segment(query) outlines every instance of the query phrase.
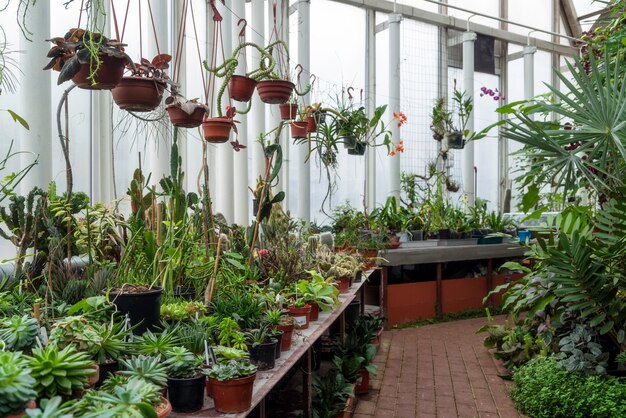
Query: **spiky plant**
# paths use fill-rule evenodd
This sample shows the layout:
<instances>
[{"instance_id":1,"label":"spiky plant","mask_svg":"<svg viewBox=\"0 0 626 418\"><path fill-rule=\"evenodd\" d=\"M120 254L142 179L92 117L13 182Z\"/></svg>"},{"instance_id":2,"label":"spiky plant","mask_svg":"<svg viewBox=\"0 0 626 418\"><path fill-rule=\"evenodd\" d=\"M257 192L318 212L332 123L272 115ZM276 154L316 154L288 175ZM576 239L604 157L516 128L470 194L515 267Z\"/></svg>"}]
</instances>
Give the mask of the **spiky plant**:
<instances>
[{"instance_id":1,"label":"spiky plant","mask_svg":"<svg viewBox=\"0 0 626 418\"><path fill-rule=\"evenodd\" d=\"M6 416L12 413L23 410L27 402L36 398L37 392L31 388L35 385L35 380L30 374L31 370L28 367L28 362L24 355L19 352L10 352L0 351L0 416Z\"/></svg>"},{"instance_id":2,"label":"spiky plant","mask_svg":"<svg viewBox=\"0 0 626 418\"><path fill-rule=\"evenodd\" d=\"M18 351L30 350L34 345L39 332L39 326L37 320L26 315L20 316L15 315L11 317L0 319L0 339L6 346L7 350Z\"/></svg>"},{"instance_id":3,"label":"spiky plant","mask_svg":"<svg viewBox=\"0 0 626 418\"><path fill-rule=\"evenodd\" d=\"M141 356L134 356L126 360L120 358L120 364L122 369L118 374L129 377L138 377L143 379L160 387L165 387L167 384L167 370L158 357Z\"/></svg>"},{"instance_id":4,"label":"spiky plant","mask_svg":"<svg viewBox=\"0 0 626 418\"><path fill-rule=\"evenodd\" d=\"M192 378L197 374L197 369L201 364L201 360L199 357L195 356L187 349L183 347L175 347L167 353L167 358L164 364L167 369L167 373L168 377L181 379Z\"/></svg>"},{"instance_id":5,"label":"spiky plant","mask_svg":"<svg viewBox=\"0 0 626 418\"><path fill-rule=\"evenodd\" d=\"M27 409L26 412L28 418L73 418L74 416L71 412L71 403L69 402L62 405L62 397L56 396L49 399L44 399L40 402L41 408Z\"/></svg>"}]
</instances>

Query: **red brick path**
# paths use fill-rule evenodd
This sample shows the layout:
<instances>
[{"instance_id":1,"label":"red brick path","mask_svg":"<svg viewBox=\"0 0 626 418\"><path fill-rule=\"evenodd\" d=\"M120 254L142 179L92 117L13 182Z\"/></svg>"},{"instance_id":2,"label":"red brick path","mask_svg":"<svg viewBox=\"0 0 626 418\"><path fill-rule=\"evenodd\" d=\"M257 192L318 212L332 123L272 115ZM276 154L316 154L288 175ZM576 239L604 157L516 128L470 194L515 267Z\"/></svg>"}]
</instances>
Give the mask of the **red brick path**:
<instances>
[{"instance_id":1,"label":"red brick path","mask_svg":"<svg viewBox=\"0 0 626 418\"><path fill-rule=\"evenodd\" d=\"M370 380L370 393L359 398L354 418L393 417L411 418L416 417L463 418L520 417L507 393L507 386L511 383L500 378L497 374L502 371L482 343L485 334L474 334L485 322L485 317L406 329L384 332L381 347L374 361L378 367L378 374Z\"/></svg>"}]
</instances>

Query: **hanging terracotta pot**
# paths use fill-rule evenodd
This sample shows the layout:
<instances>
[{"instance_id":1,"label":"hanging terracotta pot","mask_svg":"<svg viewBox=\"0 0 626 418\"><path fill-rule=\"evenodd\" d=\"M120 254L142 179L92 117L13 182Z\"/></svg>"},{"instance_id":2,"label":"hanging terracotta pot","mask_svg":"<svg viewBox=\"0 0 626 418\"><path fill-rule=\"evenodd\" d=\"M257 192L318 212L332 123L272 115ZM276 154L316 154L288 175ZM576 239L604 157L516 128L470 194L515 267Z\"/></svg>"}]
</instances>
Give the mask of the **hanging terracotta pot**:
<instances>
[{"instance_id":1,"label":"hanging terracotta pot","mask_svg":"<svg viewBox=\"0 0 626 418\"><path fill-rule=\"evenodd\" d=\"M208 142L215 143L223 143L228 141L230 137L230 133L233 126L232 120L224 117L215 117L211 118L205 117L202 123L204 139Z\"/></svg>"},{"instance_id":2,"label":"hanging terracotta pot","mask_svg":"<svg viewBox=\"0 0 626 418\"><path fill-rule=\"evenodd\" d=\"M280 114L282 120L295 120L298 114L298 104L296 103L284 103L279 105Z\"/></svg>"},{"instance_id":3,"label":"hanging terracotta pot","mask_svg":"<svg viewBox=\"0 0 626 418\"><path fill-rule=\"evenodd\" d=\"M307 124L307 130L309 133L313 133L317 131L317 121L315 116L313 115L309 115L306 120Z\"/></svg>"},{"instance_id":4,"label":"hanging terracotta pot","mask_svg":"<svg viewBox=\"0 0 626 418\"><path fill-rule=\"evenodd\" d=\"M257 91L262 102L269 104L277 104L286 103L290 98L295 87L294 83L284 80L264 80L257 83Z\"/></svg>"},{"instance_id":5,"label":"hanging terracotta pot","mask_svg":"<svg viewBox=\"0 0 626 418\"><path fill-rule=\"evenodd\" d=\"M293 139L297 139L306 138L308 134L308 123L305 121L294 121L290 123L291 129L291 135Z\"/></svg>"},{"instance_id":6,"label":"hanging terracotta pot","mask_svg":"<svg viewBox=\"0 0 626 418\"><path fill-rule=\"evenodd\" d=\"M122 79L126 62L126 59L114 57L104 54L100 54L100 58L101 62L99 67L94 76L96 83L93 85L89 77L91 71L90 64L81 64L79 71L71 78L78 88L92 90L110 90L117 86Z\"/></svg>"},{"instance_id":7,"label":"hanging terracotta pot","mask_svg":"<svg viewBox=\"0 0 626 418\"><path fill-rule=\"evenodd\" d=\"M242 102L246 102L250 100L254 92L255 87L257 84L256 80L245 76L237 75L233 75L230 80L229 85L230 98L234 100Z\"/></svg>"},{"instance_id":8,"label":"hanging terracotta pot","mask_svg":"<svg viewBox=\"0 0 626 418\"><path fill-rule=\"evenodd\" d=\"M206 113L204 106L197 103L192 113L190 114L183 110L180 105L171 105L166 107L169 117L173 125L177 127L188 128L195 128L201 125L203 121L203 118Z\"/></svg>"},{"instance_id":9,"label":"hanging terracotta pot","mask_svg":"<svg viewBox=\"0 0 626 418\"><path fill-rule=\"evenodd\" d=\"M119 84L112 91L113 98L117 105L123 110L138 112L146 112L151 111L157 108L161 102L165 84L161 82L157 81L153 78L149 78L133 76L123 77Z\"/></svg>"}]
</instances>

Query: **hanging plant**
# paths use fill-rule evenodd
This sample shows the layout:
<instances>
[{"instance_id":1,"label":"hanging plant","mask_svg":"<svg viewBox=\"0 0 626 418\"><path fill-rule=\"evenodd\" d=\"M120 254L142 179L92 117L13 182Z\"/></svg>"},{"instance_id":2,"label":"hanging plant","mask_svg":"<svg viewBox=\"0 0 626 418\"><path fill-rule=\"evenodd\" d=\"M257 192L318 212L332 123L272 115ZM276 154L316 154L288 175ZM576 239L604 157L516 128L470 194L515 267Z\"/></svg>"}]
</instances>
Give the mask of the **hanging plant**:
<instances>
[{"instance_id":1,"label":"hanging plant","mask_svg":"<svg viewBox=\"0 0 626 418\"><path fill-rule=\"evenodd\" d=\"M47 40L54 44L46 56L52 59L44 68L45 71L51 69L60 72L57 81L58 85L72 79L79 88L99 90L115 88L122 78L125 65L134 66L131 59L124 51L125 44L108 38L99 33L90 32L79 28L69 30L63 37L57 37Z\"/></svg>"},{"instance_id":2,"label":"hanging plant","mask_svg":"<svg viewBox=\"0 0 626 418\"><path fill-rule=\"evenodd\" d=\"M154 110L161 102L164 90L167 84L172 82L165 71L168 67L171 60L171 56L167 54L159 54L150 61L142 57L141 62L127 68L131 71L131 76L124 76L117 87L112 90L113 99L120 108L119 109L137 112L146 112Z\"/></svg>"}]
</instances>

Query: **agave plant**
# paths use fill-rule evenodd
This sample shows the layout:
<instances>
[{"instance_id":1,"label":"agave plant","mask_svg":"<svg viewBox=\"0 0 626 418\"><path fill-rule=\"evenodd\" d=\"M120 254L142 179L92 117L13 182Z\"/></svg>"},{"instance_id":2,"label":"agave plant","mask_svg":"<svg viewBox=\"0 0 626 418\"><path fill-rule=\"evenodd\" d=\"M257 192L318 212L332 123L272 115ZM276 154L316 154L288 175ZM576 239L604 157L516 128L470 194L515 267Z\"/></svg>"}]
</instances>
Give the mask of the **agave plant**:
<instances>
[{"instance_id":1,"label":"agave plant","mask_svg":"<svg viewBox=\"0 0 626 418\"><path fill-rule=\"evenodd\" d=\"M5 344L7 349L10 350L19 351L28 350L34 346L36 338L39 334L39 325L37 320L26 315L20 316L16 316L0 319L0 340Z\"/></svg>"},{"instance_id":2,"label":"agave plant","mask_svg":"<svg viewBox=\"0 0 626 418\"><path fill-rule=\"evenodd\" d=\"M95 369L89 367L93 365L88 353L82 352L78 352L73 345L69 345L60 351L55 344L50 344L44 348L37 348L33 349L32 355L29 359L29 365L32 370L31 376L36 380L34 388L40 396L54 397L58 394L67 395L71 395L73 391L82 389L86 386L88 376L95 373Z\"/></svg>"},{"instance_id":3,"label":"agave plant","mask_svg":"<svg viewBox=\"0 0 626 418\"><path fill-rule=\"evenodd\" d=\"M177 327L173 327L163 331L162 333L156 334L149 330L142 335L134 338L133 342L134 350L139 354L163 358L167 353L169 351L180 343L180 338L177 334Z\"/></svg>"},{"instance_id":4,"label":"agave plant","mask_svg":"<svg viewBox=\"0 0 626 418\"><path fill-rule=\"evenodd\" d=\"M37 392L32 389L35 383L35 379L30 375L31 371L24 355L18 352L8 352L0 351L0 416L5 416L18 411L23 410L27 402L36 398Z\"/></svg>"},{"instance_id":5,"label":"agave plant","mask_svg":"<svg viewBox=\"0 0 626 418\"><path fill-rule=\"evenodd\" d=\"M144 380L160 387L165 387L167 384L167 368L158 357L153 357L138 355L126 360L121 359L120 364L122 369L119 374L130 377L138 377L144 379Z\"/></svg>"}]
</instances>

